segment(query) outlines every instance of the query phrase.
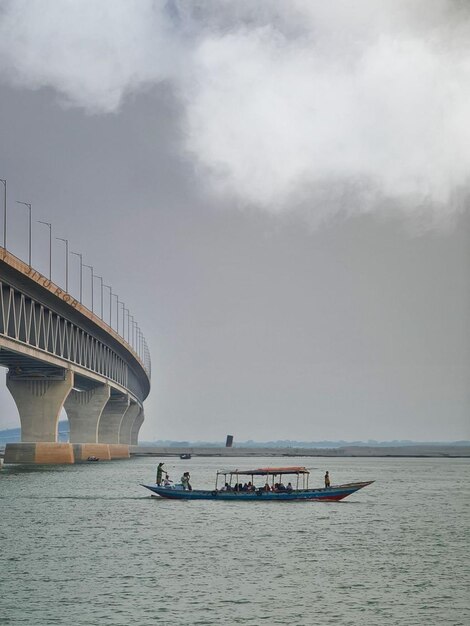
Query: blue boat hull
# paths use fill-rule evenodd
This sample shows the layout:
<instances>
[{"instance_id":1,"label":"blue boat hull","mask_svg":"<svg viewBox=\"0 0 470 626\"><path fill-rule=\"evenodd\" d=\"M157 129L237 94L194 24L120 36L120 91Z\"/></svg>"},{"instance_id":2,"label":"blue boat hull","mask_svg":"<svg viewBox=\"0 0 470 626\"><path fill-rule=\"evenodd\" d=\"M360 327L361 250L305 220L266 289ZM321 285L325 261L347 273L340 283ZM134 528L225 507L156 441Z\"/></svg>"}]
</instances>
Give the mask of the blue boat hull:
<instances>
[{"instance_id":1,"label":"blue boat hull","mask_svg":"<svg viewBox=\"0 0 470 626\"><path fill-rule=\"evenodd\" d=\"M325 488L276 492L267 492L259 490L255 492L233 492L210 490L194 490L190 491L180 489L160 487L156 485L143 484L141 485L156 495L169 499L198 500L250 501L255 502L271 500L280 501L338 501L343 499L362 488L369 485L375 481L367 481L369 482L352 483Z\"/></svg>"}]
</instances>

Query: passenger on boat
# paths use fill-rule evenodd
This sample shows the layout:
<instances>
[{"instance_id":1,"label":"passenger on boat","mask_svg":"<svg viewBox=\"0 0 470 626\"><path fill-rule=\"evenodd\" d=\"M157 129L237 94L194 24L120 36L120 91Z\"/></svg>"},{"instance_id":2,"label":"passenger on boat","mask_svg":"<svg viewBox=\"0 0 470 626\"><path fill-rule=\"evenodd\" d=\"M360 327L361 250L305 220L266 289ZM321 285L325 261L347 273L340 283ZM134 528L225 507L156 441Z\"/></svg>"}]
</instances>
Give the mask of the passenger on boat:
<instances>
[{"instance_id":1,"label":"passenger on boat","mask_svg":"<svg viewBox=\"0 0 470 626\"><path fill-rule=\"evenodd\" d=\"M286 488L286 491L291 492L289 491L293 491L293 488L291 482L289 482Z\"/></svg>"},{"instance_id":2,"label":"passenger on boat","mask_svg":"<svg viewBox=\"0 0 470 626\"><path fill-rule=\"evenodd\" d=\"M330 480L329 473L330 472L326 471L324 479L325 483L325 488L329 488L330 486Z\"/></svg>"},{"instance_id":3,"label":"passenger on boat","mask_svg":"<svg viewBox=\"0 0 470 626\"><path fill-rule=\"evenodd\" d=\"M278 491L285 491L286 489L285 485L281 482L278 485Z\"/></svg>"},{"instance_id":4,"label":"passenger on boat","mask_svg":"<svg viewBox=\"0 0 470 626\"><path fill-rule=\"evenodd\" d=\"M160 462L157 467L156 478L156 483L159 487L160 486L162 482L163 468L164 463L162 462Z\"/></svg>"},{"instance_id":5,"label":"passenger on boat","mask_svg":"<svg viewBox=\"0 0 470 626\"><path fill-rule=\"evenodd\" d=\"M272 490L271 489L268 483L267 481L264 487L264 491L268 492Z\"/></svg>"},{"instance_id":6,"label":"passenger on boat","mask_svg":"<svg viewBox=\"0 0 470 626\"><path fill-rule=\"evenodd\" d=\"M172 481L171 481L169 476L167 473L163 482L164 487L168 487L171 486Z\"/></svg>"},{"instance_id":7,"label":"passenger on boat","mask_svg":"<svg viewBox=\"0 0 470 626\"><path fill-rule=\"evenodd\" d=\"M254 486L251 482L252 481L248 482L247 486L247 490L250 491L255 491L255 487Z\"/></svg>"},{"instance_id":8,"label":"passenger on boat","mask_svg":"<svg viewBox=\"0 0 470 626\"><path fill-rule=\"evenodd\" d=\"M184 472L183 476L181 478L181 483L183 487L184 490L187 490L192 491L192 487L189 482L190 478L190 476L189 472Z\"/></svg>"}]
</instances>

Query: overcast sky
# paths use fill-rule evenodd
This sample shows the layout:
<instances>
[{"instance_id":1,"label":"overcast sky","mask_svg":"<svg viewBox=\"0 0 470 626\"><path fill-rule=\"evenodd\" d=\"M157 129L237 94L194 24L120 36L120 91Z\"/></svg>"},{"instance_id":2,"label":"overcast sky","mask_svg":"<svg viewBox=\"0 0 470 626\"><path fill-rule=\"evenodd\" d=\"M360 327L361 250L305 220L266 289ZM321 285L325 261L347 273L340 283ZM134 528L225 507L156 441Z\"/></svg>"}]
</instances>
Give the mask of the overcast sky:
<instances>
[{"instance_id":1,"label":"overcast sky","mask_svg":"<svg viewBox=\"0 0 470 626\"><path fill-rule=\"evenodd\" d=\"M0 0L0 177L8 179L11 217L9 237L12 251L27 259L27 214L14 200L32 202L35 218L53 222L54 235L66 238L121 296L139 321L152 350L153 376L141 438L222 440L229 431L238 439L386 439L453 440L470 438L470 213L470 5L463 1L247 1L155 2L145 0ZM47 273L47 230L35 223L32 264ZM0 389L0 428L19 425L16 408L3 383ZM53 254L53 280L63 283L63 251L58 241ZM78 266L71 258L71 290L78 290Z\"/></svg>"}]
</instances>

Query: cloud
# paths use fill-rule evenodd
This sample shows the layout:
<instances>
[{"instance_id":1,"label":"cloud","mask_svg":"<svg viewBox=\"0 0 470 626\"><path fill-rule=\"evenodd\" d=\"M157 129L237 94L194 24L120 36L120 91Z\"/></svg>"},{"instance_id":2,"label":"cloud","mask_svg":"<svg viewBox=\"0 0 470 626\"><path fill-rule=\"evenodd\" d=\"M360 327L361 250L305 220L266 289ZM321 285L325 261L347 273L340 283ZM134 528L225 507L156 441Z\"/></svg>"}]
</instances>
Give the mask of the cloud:
<instances>
[{"instance_id":1,"label":"cloud","mask_svg":"<svg viewBox=\"0 0 470 626\"><path fill-rule=\"evenodd\" d=\"M441 222L463 210L468 196L470 164L470 125L467 120L470 101L470 10L462 3L441 0L328 2L301 0L290 2L167 2L116 0L88 1L17 0L4 3L0 29L0 56L3 78L26 87L53 86L67 102L93 112L117 111L125 96L168 79L184 104L183 126L186 150L191 154L210 190L246 205L277 213L300 209L310 212L314 219L328 220L335 215L374 211L397 211Z\"/></svg>"},{"instance_id":2,"label":"cloud","mask_svg":"<svg viewBox=\"0 0 470 626\"><path fill-rule=\"evenodd\" d=\"M61 0L60 4L54 0L10 0L3 3L0 28L0 65L4 78L19 86L32 88L51 87L57 90L68 104L82 107L90 112L111 112L118 109L124 96L168 77L176 68L178 47L169 29L169 21L163 5L147 0L136 2L125 0Z\"/></svg>"}]
</instances>

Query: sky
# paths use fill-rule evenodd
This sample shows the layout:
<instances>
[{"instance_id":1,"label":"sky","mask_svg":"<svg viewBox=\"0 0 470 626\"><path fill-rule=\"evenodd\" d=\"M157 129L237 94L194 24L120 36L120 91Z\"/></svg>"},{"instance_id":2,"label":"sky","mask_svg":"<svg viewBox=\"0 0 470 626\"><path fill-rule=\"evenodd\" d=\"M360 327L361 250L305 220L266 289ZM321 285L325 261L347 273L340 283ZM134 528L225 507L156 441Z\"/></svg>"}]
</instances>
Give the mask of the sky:
<instances>
[{"instance_id":1,"label":"sky","mask_svg":"<svg viewBox=\"0 0 470 626\"><path fill-rule=\"evenodd\" d=\"M15 200L32 203L35 220L52 221L55 236L66 237L130 308L149 342L154 376L140 439L221 440L230 432L237 440L412 439L424 441L470 439L470 297L469 293L470 247L470 8L467 2L434 0L269 2L110 0L0 0L0 177L8 179L11 251L27 259L27 213ZM35 222L33 230L33 265L47 273L47 230ZM0 428L19 425L18 413L4 383L0 383ZM64 283L64 250L57 241L53 251L53 280ZM78 262L70 258L71 290L78 292Z\"/></svg>"}]
</instances>

